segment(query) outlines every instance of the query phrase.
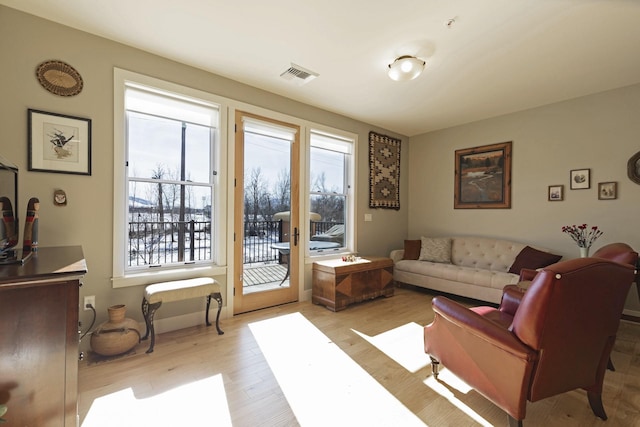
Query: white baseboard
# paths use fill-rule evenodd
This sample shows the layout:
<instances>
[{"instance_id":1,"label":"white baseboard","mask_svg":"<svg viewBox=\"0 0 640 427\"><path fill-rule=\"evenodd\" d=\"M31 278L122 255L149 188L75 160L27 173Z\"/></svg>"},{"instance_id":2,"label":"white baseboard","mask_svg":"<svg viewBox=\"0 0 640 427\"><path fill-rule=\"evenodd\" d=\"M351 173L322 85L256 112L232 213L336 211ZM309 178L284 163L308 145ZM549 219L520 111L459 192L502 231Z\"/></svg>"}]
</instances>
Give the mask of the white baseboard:
<instances>
[{"instance_id":1,"label":"white baseboard","mask_svg":"<svg viewBox=\"0 0 640 427\"><path fill-rule=\"evenodd\" d=\"M635 310L625 309L624 311L623 309L623 314L626 315L635 317L640 318L640 311Z\"/></svg>"},{"instance_id":2,"label":"white baseboard","mask_svg":"<svg viewBox=\"0 0 640 427\"><path fill-rule=\"evenodd\" d=\"M154 327L156 335L203 324L205 323L205 311L203 310L199 312L189 313L188 314L154 320ZM209 320L215 328L215 320L217 313L217 307L210 309L209 316ZM225 306L221 309L220 319L227 319L227 307ZM145 327L144 322L141 325L143 333L144 334ZM220 328L224 330L223 324Z\"/></svg>"}]
</instances>

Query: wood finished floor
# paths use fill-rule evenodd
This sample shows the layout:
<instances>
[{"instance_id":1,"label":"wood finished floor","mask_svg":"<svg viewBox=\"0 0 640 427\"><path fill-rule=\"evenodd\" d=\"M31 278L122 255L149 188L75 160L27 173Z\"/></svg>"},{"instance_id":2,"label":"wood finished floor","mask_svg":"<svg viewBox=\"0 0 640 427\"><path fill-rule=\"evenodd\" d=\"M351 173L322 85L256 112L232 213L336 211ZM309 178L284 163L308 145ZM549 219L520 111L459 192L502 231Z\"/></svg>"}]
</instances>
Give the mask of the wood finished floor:
<instances>
[{"instance_id":1,"label":"wood finished floor","mask_svg":"<svg viewBox=\"0 0 640 427\"><path fill-rule=\"evenodd\" d=\"M415 354L417 358L425 357L423 365L413 373L354 331L373 337L409 324L425 325L432 320L433 314L430 306L431 294L411 289L397 288L395 296L359 303L337 313L307 302L294 303L223 319L221 325L226 334L218 336L214 328L199 326L158 335L154 354L145 354L147 342L136 347L135 354L104 362L94 363L82 362L79 371L79 410L81 427L93 427L107 425L128 426L165 425L157 422L149 424L131 415L141 412L179 413L180 405L142 406L144 400L213 376L220 377L224 398L204 396L212 400L223 400L227 423L218 423L215 404L202 409L200 418L191 418L183 423L166 425L194 426L296 426L300 423L280 386L249 327L251 323L293 313L300 313L427 426L447 426L508 425L503 412L473 391L466 393L459 392L446 382L445 368L436 387L446 391L441 394L427 384L434 384L427 355ZM622 321L612 358L617 371L606 373L603 400L609 419L605 422L595 417L589 407L584 391L573 391L538 402L528 404L525 425L550 427L583 426L640 426L640 324ZM100 401L129 389L136 398L123 401L108 410L120 413L122 417L116 425L92 416ZM315 410L324 412L333 410L324 404L321 395L332 390L314 391L314 384L307 384ZM340 414L336 414L334 426L341 426Z\"/></svg>"},{"instance_id":2,"label":"wood finished floor","mask_svg":"<svg viewBox=\"0 0 640 427\"><path fill-rule=\"evenodd\" d=\"M243 286L245 287L245 291L260 285L272 283L279 285L283 280L287 274L287 268L286 264L262 264L255 266L246 266L243 270ZM288 278L286 282L288 283Z\"/></svg>"}]
</instances>

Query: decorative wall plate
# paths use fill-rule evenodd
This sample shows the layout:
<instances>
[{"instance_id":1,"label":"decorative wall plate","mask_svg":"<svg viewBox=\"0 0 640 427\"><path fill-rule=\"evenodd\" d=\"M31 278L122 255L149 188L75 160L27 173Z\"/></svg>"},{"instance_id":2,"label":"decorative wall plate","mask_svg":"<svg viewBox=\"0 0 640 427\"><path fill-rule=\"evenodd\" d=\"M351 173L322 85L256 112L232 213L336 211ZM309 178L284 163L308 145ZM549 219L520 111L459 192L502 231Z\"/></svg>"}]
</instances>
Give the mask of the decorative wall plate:
<instances>
[{"instance_id":1,"label":"decorative wall plate","mask_svg":"<svg viewBox=\"0 0 640 427\"><path fill-rule=\"evenodd\" d=\"M83 88L83 80L79 73L71 66L64 62L56 60L42 62L36 69L36 75L40 84L48 91L59 96L74 96L81 92Z\"/></svg>"},{"instance_id":2,"label":"decorative wall plate","mask_svg":"<svg viewBox=\"0 0 640 427\"><path fill-rule=\"evenodd\" d=\"M627 167L628 176L630 180L637 184L640 184L640 152L638 152L629 159Z\"/></svg>"},{"instance_id":3,"label":"decorative wall plate","mask_svg":"<svg viewBox=\"0 0 640 427\"><path fill-rule=\"evenodd\" d=\"M54 205L57 206L66 206L67 204L67 197L65 191L60 189L58 189L54 191Z\"/></svg>"}]
</instances>

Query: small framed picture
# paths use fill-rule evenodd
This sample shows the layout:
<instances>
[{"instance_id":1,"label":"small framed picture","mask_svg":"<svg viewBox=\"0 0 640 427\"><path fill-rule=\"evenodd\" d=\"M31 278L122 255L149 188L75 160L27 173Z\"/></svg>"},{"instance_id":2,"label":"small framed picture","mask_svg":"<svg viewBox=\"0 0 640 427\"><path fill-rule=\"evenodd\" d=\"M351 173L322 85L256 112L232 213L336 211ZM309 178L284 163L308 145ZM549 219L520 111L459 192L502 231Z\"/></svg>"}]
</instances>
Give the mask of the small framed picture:
<instances>
[{"instance_id":1,"label":"small framed picture","mask_svg":"<svg viewBox=\"0 0 640 427\"><path fill-rule=\"evenodd\" d=\"M35 171L86 175L91 175L91 119L29 109L28 114L28 171Z\"/></svg>"},{"instance_id":2,"label":"small framed picture","mask_svg":"<svg viewBox=\"0 0 640 427\"><path fill-rule=\"evenodd\" d=\"M598 199L603 200L611 200L617 198L617 182L603 182L598 184Z\"/></svg>"},{"instance_id":3,"label":"small framed picture","mask_svg":"<svg viewBox=\"0 0 640 427\"><path fill-rule=\"evenodd\" d=\"M577 189L590 189L590 169L577 169L570 171L570 187L572 190Z\"/></svg>"},{"instance_id":4,"label":"small framed picture","mask_svg":"<svg viewBox=\"0 0 640 427\"><path fill-rule=\"evenodd\" d=\"M564 185L552 185L548 187L548 201L560 201L564 200Z\"/></svg>"}]
</instances>

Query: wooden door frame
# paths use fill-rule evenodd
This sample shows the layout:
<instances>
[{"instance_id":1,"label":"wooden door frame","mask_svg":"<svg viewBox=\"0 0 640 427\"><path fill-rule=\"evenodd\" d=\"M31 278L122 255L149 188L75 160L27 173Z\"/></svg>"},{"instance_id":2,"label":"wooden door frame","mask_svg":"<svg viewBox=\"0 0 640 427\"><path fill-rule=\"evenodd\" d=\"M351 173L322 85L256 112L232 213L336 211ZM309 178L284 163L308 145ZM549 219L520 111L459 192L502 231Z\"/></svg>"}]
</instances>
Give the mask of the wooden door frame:
<instances>
[{"instance_id":1,"label":"wooden door frame","mask_svg":"<svg viewBox=\"0 0 640 427\"><path fill-rule=\"evenodd\" d=\"M291 147L290 193L290 229L292 234L294 229L300 230L299 217L300 199L299 195L300 183L300 127L291 123L280 121L238 110L235 114L235 160L234 169L235 173L234 182L234 212L233 271L231 275L233 279L233 315L258 309L299 300L299 265L301 244L299 237L297 246L291 246L289 264L290 268L289 281L289 287L244 295L243 291L242 274L244 268L242 247L244 238L244 146L243 116L295 130L295 135Z\"/></svg>"}]
</instances>

